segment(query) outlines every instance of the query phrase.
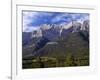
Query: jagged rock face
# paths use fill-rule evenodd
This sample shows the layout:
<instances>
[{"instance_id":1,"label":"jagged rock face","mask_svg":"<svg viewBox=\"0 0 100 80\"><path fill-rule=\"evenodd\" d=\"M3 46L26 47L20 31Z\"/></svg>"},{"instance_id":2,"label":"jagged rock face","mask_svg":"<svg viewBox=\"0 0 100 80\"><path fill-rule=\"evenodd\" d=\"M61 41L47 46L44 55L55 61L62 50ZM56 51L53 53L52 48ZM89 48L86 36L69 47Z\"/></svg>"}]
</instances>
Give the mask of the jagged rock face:
<instances>
[{"instance_id":1,"label":"jagged rock face","mask_svg":"<svg viewBox=\"0 0 100 80\"><path fill-rule=\"evenodd\" d=\"M37 37L35 38L42 37L42 33L41 29L37 29L39 30L35 30L33 31L31 36L33 37L31 38L34 38Z\"/></svg>"},{"instance_id":2,"label":"jagged rock face","mask_svg":"<svg viewBox=\"0 0 100 80\"><path fill-rule=\"evenodd\" d=\"M57 39L59 37L59 33L60 29L59 30L54 27L51 28L47 30L43 31L42 30L43 37L45 37L50 40L52 40L52 41Z\"/></svg>"},{"instance_id":3,"label":"jagged rock face","mask_svg":"<svg viewBox=\"0 0 100 80\"><path fill-rule=\"evenodd\" d=\"M62 36L63 38L68 36L68 34L72 33L73 29L73 27L72 27L68 29L63 29L61 34L61 38Z\"/></svg>"},{"instance_id":4,"label":"jagged rock face","mask_svg":"<svg viewBox=\"0 0 100 80\"><path fill-rule=\"evenodd\" d=\"M52 26L51 25L43 24L44 25L40 25L40 29L43 31L50 29Z\"/></svg>"},{"instance_id":5,"label":"jagged rock face","mask_svg":"<svg viewBox=\"0 0 100 80\"><path fill-rule=\"evenodd\" d=\"M55 40L61 36L67 36L68 33L73 32L71 33L75 32L79 32L80 30L84 30L89 31L89 21L87 20L85 21L82 22L84 23L75 22L77 21L71 22L68 24L62 25L58 25L54 24L50 25L45 24L41 25L39 29L32 32L32 38L45 37L49 39L50 40Z\"/></svg>"},{"instance_id":6,"label":"jagged rock face","mask_svg":"<svg viewBox=\"0 0 100 80\"><path fill-rule=\"evenodd\" d=\"M82 30L90 31L89 30L89 20L87 20L83 22Z\"/></svg>"},{"instance_id":7,"label":"jagged rock face","mask_svg":"<svg viewBox=\"0 0 100 80\"><path fill-rule=\"evenodd\" d=\"M73 31L71 32L76 32L80 31L80 30L82 26L82 24L78 22L74 22L72 26L73 26Z\"/></svg>"},{"instance_id":8,"label":"jagged rock face","mask_svg":"<svg viewBox=\"0 0 100 80\"><path fill-rule=\"evenodd\" d=\"M67 37L68 35L68 34L76 32L81 32L79 31L83 32L81 31L87 31L88 36L89 34L88 35L89 29L89 20L86 20L81 23L75 21L73 22L68 23L70 24L58 25L54 24L50 25L46 24L40 25L40 29L39 27L38 29L33 31L34 32L27 33L23 32L23 44L26 44L30 42L30 40L37 38L35 39L39 38L41 40L43 38L45 38L51 41L55 41L59 38L63 37Z\"/></svg>"}]
</instances>

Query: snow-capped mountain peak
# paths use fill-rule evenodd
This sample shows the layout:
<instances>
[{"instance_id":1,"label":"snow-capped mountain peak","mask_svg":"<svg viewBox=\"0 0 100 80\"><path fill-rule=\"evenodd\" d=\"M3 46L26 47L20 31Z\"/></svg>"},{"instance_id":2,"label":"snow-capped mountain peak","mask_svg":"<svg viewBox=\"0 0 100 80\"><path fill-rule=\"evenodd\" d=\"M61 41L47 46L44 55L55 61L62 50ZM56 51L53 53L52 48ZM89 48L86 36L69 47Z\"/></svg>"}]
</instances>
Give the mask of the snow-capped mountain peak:
<instances>
[{"instance_id":1,"label":"snow-capped mountain peak","mask_svg":"<svg viewBox=\"0 0 100 80\"><path fill-rule=\"evenodd\" d=\"M69 22L71 23L61 25L53 24L46 24L40 25L40 28L36 30L35 29L32 33L32 37L41 37L45 35L49 37L52 33L52 37L53 35L58 36L62 36L63 31L66 30L68 31L69 29L72 33L76 32L80 32L78 31L83 30L89 31L89 22L90 21L86 20L81 23L77 21Z\"/></svg>"},{"instance_id":2,"label":"snow-capped mountain peak","mask_svg":"<svg viewBox=\"0 0 100 80\"><path fill-rule=\"evenodd\" d=\"M42 24L44 25L40 25L40 29L43 30L47 30L51 28L52 26L48 24Z\"/></svg>"}]
</instances>

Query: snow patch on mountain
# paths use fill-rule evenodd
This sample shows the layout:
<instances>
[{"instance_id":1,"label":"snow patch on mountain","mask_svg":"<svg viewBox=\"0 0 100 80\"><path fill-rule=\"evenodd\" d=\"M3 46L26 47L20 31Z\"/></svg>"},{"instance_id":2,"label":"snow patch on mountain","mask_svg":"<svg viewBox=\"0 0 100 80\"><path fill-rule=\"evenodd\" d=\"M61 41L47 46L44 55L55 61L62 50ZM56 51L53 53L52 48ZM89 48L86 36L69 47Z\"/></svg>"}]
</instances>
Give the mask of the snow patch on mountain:
<instances>
[{"instance_id":1,"label":"snow patch on mountain","mask_svg":"<svg viewBox=\"0 0 100 80\"><path fill-rule=\"evenodd\" d=\"M64 30L68 30L72 28L72 33L77 32L81 31L79 30L84 30L89 31L89 20L86 20L82 22L74 21L73 21L67 24L63 24L59 25L55 24L47 24L39 25L41 26L37 29L32 31L32 38L36 37L40 37L44 36L44 35L48 37L56 35L54 36L61 36L61 35L63 31Z\"/></svg>"}]
</instances>

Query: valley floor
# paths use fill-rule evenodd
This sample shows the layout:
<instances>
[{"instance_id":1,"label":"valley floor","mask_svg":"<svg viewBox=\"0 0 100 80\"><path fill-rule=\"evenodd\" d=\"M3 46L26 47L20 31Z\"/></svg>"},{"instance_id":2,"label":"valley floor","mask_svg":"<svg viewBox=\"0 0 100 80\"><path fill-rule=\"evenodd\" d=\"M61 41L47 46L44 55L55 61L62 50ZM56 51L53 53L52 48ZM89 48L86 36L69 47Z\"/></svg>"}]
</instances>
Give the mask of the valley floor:
<instances>
[{"instance_id":1,"label":"valley floor","mask_svg":"<svg viewBox=\"0 0 100 80\"><path fill-rule=\"evenodd\" d=\"M38 57L30 59L23 59L23 69L39 68L43 68L58 67L67 67L82 66L89 66L89 55L84 54L86 55L83 55L79 56L81 55L74 56L70 54L70 55L65 56L67 57Z\"/></svg>"}]
</instances>

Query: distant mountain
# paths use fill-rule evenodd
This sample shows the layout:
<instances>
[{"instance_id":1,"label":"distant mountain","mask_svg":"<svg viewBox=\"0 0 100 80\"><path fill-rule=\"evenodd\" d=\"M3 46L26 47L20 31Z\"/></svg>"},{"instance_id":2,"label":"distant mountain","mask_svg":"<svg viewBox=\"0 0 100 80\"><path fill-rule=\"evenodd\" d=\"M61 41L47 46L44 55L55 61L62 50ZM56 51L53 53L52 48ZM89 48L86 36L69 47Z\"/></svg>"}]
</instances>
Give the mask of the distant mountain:
<instances>
[{"instance_id":1,"label":"distant mountain","mask_svg":"<svg viewBox=\"0 0 100 80\"><path fill-rule=\"evenodd\" d=\"M51 25L43 24L45 25L40 25L40 28L37 30L32 31L34 32L28 32L30 33L23 32L22 39L23 37L23 54L24 58L26 55L26 57L30 55L31 56L37 56L52 55L50 54L57 55L59 52L59 56L60 55L68 54L66 52L70 51L68 50L73 50L75 47L78 52L77 48L86 49L84 48L88 49L89 41L89 22L90 21L86 20L81 23L76 21L72 22L68 23L70 24L58 25L54 25L56 24ZM24 46L27 45L27 47ZM68 47L65 46L70 46ZM73 46L74 44L74 48ZM78 53L77 51L76 53ZM56 43L58 44L55 44Z\"/></svg>"},{"instance_id":2,"label":"distant mountain","mask_svg":"<svg viewBox=\"0 0 100 80\"><path fill-rule=\"evenodd\" d=\"M84 20L86 21L82 21L84 22L82 23L75 21L71 22L67 24L61 25L51 24L53 25L48 25L46 24L40 25L40 28L36 30L35 29L32 33L32 37L41 37L44 36L49 38L47 39L51 39L52 37L52 40L55 36L55 38L63 35L60 34L62 34L64 30L69 30L73 32L79 32L81 30L87 30L88 32L89 28L89 20ZM48 37L48 35L49 35L49 36Z\"/></svg>"}]
</instances>

